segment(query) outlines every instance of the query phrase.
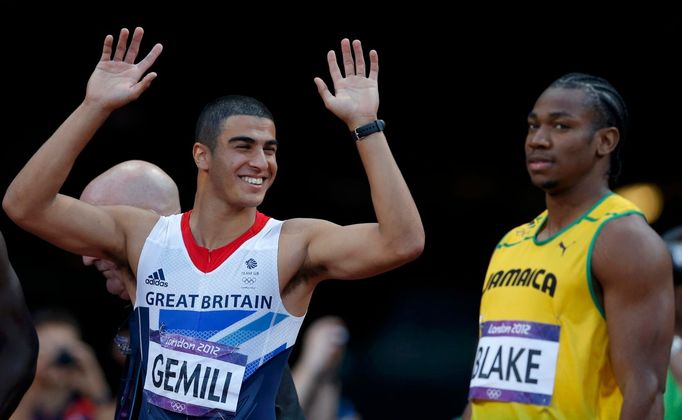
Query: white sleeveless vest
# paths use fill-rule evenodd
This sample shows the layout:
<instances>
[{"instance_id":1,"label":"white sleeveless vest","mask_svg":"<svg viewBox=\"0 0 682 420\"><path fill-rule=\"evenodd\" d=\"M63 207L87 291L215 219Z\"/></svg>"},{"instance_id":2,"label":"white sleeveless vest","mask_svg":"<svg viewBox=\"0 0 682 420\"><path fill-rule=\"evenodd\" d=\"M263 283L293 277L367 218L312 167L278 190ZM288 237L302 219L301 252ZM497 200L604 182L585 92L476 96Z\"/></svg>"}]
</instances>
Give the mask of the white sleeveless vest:
<instances>
[{"instance_id":1,"label":"white sleeveless vest","mask_svg":"<svg viewBox=\"0 0 682 420\"><path fill-rule=\"evenodd\" d=\"M265 224L258 232L251 231L241 237L242 243L218 266L207 272L198 269L190 255L194 243L191 234L183 239L182 224L188 223L189 214L161 217L146 240L138 263L136 305L145 319L141 324L146 331L141 331L142 349L143 364L145 368L144 393L147 401L167 410L197 416L216 410L235 413L242 383L273 357L293 346L304 318L291 315L285 309L280 295L277 262L279 237L283 222L258 215ZM188 250L185 241L192 241Z\"/></svg>"}]
</instances>

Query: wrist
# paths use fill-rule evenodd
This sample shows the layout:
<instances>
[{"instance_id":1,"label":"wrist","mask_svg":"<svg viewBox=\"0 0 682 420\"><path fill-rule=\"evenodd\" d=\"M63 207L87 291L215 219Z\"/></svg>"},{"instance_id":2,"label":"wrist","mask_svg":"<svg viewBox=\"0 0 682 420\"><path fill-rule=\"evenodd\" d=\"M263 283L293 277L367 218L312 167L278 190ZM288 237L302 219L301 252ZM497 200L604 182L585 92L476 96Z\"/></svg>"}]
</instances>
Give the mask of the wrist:
<instances>
[{"instance_id":1,"label":"wrist","mask_svg":"<svg viewBox=\"0 0 682 420\"><path fill-rule=\"evenodd\" d=\"M101 103L97 101L90 100L86 98L80 105L75 112L79 112L82 118L87 118L93 121L97 121L101 124L109 118L113 111L113 109L108 108Z\"/></svg>"},{"instance_id":2,"label":"wrist","mask_svg":"<svg viewBox=\"0 0 682 420\"><path fill-rule=\"evenodd\" d=\"M351 118L344 120L349 130L352 131L356 128L363 125L370 123L378 119L378 116L375 114L364 114L360 115L356 115Z\"/></svg>"},{"instance_id":3,"label":"wrist","mask_svg":"<svg viewBox=\"0 0 682 420\"><path fill-rule=\"evenodd\" d=\"M351 130L351 137L356 141L362 140L366 137L375 133L382 132L385 127L385 123L382 119L377 119L361 125L356 127Z\"/></svg>"}]
</instances>

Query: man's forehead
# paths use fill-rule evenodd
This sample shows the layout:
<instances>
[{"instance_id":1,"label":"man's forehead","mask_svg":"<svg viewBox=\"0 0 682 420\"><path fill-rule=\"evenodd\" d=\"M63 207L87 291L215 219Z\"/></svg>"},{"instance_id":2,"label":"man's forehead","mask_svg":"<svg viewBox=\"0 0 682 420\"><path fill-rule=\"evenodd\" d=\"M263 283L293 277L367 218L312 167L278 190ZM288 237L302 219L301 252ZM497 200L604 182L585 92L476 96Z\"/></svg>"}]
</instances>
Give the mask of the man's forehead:
<instances>
[{"instance_id":1,"label":"man's forehead","mask_svg":"<svg viewBox=\"0 0 682 420\"><path fill-rule=\"evenodd\" d=\"M265 132L270 133L274 139L275 130L276 132L274 121L268 118L246 115L233 115L223 120L221 125L222 137L226 135L240 135L255 132Z\"/></svg>"},{"instance_id":2,"label":"man's forehead","mask_svg":"<svg viewBox=\"0 0 682 420\"><path fill-rule=\"evenodd\" d=\"M589 98L583 90L577 89L555 88L549 88L537 100L533 109L530 115L539 115L585 117L591 116L594 111L589 103Z\"/></svg>"}]
</instances>

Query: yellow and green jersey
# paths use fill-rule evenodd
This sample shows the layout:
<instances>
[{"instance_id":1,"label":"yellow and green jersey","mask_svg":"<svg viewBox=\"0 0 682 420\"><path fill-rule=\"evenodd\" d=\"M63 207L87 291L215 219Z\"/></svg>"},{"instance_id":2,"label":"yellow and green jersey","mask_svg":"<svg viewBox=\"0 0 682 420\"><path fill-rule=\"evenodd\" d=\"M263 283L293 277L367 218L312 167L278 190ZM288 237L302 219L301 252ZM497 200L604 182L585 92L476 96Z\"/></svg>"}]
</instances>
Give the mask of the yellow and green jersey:
<instances>
[{"instance_id":1,"label":"yellow and green jersey","mask_svg":"<svg viewBox=\"0 0 682 420\"><path fill-rule=\"evenodd\" d=\"M599 233L609 220L633 214L642 214L635 205L611 192L571 224L548 239L538 240L537 235L547 220L546 210L531 222L509 231L497 246L492 256L485 279L480 308L480 337L472 374L469 397L472 401L473 419L533 419L542 418L565 419L618 419L622 402L622 395L615 378L609 356L609 343L603 307L596 293L591 268L592 251Z\"/></svg>"}]
</instances>

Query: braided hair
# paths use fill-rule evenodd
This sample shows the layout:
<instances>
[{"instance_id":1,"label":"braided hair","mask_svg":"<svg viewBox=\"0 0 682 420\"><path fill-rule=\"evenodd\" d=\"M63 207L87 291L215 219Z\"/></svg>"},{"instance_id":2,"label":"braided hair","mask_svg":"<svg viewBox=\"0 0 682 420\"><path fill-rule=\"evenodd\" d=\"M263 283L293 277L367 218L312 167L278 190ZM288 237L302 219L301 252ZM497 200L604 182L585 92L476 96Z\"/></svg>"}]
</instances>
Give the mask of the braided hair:
<instances>
[{"instance_id":1,"label":"braided hair","mask_svg":"<svg viewBox=\"0 0 682 420\"><path fill-rule=\"evenodd\" d=\"M570 73L562 76L551 84L549 88L579 89L585 92L591 106L599 117L594 123L595 130L607 127L616 127L620 134L620 139L616 147L610 155L610 162L608 174L610 184L614 185L622 169L621 146L626 136L629 123L629 117L625 101L613 85L603 78L583 73Z\"/></svg>"}]
</instances>

